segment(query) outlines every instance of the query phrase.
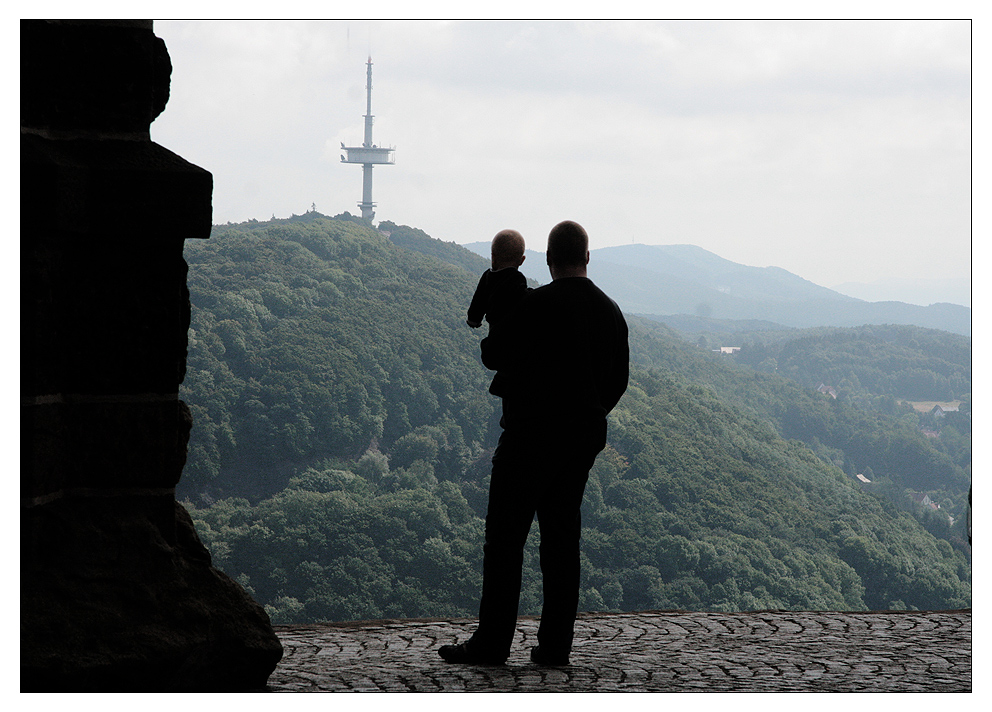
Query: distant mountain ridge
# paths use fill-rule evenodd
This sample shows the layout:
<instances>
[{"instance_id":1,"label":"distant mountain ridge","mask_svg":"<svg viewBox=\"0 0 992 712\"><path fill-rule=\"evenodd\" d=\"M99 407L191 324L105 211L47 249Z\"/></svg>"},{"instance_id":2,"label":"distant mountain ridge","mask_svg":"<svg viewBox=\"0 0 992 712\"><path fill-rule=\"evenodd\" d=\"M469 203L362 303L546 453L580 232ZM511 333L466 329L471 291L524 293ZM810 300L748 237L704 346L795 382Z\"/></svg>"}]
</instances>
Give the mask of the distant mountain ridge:
<instances>
[{"instance_id":1,"label":"distant mountain ridge","mask_svg":"<svg viewBox=\"0 0 992 712\"><path fill-rule=\"evenodd\" d=\"M639 244L600 248L592 251L588 275L627 312L654 316L681 315L730 320L763 320L789 327L804 328L820 326L852 327L867 324L902 324L932 328L971 336L971 308L942 302L925 307L901 302L869 302L820 286L778 267L753 267L735 263L694 245L645 245ZM527 259L521 269L525 275L541 283L550 281L544 253L528 250ZM488 256L489 242L474 242L463 246L477 254Z\"/></svg>"},{"instance_id":2,"label":"distant mountain ridge","mask_svg":"<svg viewBox=\"0 0 992 712\"><path fill-rule=\"evenodd\" d=\"M868 301L898 301L925 306L934 303L948 303L972 307L971 279L929 278L903 278L896 277L867 282L848 282L832 285L832 289L843 294Z\"/></svg>"}]
</instances>

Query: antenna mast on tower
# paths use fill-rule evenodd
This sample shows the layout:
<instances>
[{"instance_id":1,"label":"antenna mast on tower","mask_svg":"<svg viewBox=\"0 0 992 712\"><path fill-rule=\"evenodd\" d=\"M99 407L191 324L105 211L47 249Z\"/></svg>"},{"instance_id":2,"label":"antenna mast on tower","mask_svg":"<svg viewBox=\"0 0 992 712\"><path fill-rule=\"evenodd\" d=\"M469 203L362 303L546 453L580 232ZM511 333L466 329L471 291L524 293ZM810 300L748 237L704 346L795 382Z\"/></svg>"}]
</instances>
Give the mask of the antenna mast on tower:
<instances>
[{"instance_id":1,"label":"antenna mast on tower","mask_svg":"<svg viewBox=\"0 0 992 712\"><path fill-rule=\"evenodd\" d=\"M374 209L376 204L372 200L372 169L375 164L395 164L394 148L379 147L374 144L372 138L373 115L371 108L372 84L372 61L370 55L367 64L367 112L365 116L364 141L361 147L354 147L341 146L348 154L341 156L341 162L363 164L363 200L358 204L361 209L361 217L370 221L375 217Z\"/></svg>"}]
</instances>

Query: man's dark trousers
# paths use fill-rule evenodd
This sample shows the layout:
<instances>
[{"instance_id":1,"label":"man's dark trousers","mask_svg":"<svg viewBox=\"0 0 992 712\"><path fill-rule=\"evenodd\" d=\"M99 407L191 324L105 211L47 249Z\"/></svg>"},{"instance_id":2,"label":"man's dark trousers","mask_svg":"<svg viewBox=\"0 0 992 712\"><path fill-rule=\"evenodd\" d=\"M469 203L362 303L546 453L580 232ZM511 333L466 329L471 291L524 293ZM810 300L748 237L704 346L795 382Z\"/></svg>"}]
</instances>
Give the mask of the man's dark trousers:
<instances>
[{"instance_id":1,"label":"man's dark trousers","mask_svg":"<svg viewBox=\"0 0 992 712\"><path fill-rule=\"evenodd\" d=\"M598 453L606 446L606 419L568 423L554 418L550 424L532 423L504 429L493 457L483 561L484 582L479 614L480 625L467 646L474 652L499 659L508 657L515 629L522 576L523 550L535 513L538 519L541 537L540 552L544 600L537 642L546 653L567 656L571 649L574 623L577 611L580 576L579 545L581 527L580 508L588 475Z\"/></svg>"}]
</instances>

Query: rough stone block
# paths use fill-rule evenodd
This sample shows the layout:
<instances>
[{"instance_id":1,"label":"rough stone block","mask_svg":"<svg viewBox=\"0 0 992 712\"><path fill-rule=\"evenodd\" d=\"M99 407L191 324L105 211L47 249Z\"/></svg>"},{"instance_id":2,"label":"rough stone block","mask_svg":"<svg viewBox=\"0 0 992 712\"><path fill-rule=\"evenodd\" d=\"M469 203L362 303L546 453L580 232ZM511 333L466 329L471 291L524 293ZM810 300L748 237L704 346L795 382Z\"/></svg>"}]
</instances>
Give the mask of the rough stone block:
<instances>
[{"instance_id":1,"label":"rough stone block","mask_svg":"<svg viewBox=\"0 0 992 712\"><path fill-rule=\"evenodd\" d=\"M235 582L211 566L209 554L198 538L188 513L169 497L106 498L58 503L26 513L22 541L22 586L34 593L21 601L21 692L92 691L206 691L262 689L283 651L264 610ZM22 633L27 630L45 645L26 645Z\"/></svg>"},{"instance_id":2,"label":"rough stone block","mask_svg":"<svg viewBox=\"0 0 992 712\"><path fill-rule=\"evenodd\" d=\"M42 401L34 405L22 407L22 440L21 497L34 503L42 502L56 492L96 489L125 490L171 490L179 480L185 461L192 418L184 402L150 396L146 399L123 400L108 398L81 402L72 400Z\"/></svg>"},{"instance_id":3,"label":"rough stone block","mask_svg":"<svg viewBox=\"0 0 992 712\"><path fill-rule=\"evenodd\" d=\"M182 249L185 240L210 236L212 179L209 173L150 141L149 125L167 103L171 66L163 43L153 35L151 21L105 21L22 21L21 26L21 677L22 691L87 691L242 690L262 687L283 652L266 614L239 585L213 567L186 511L174 501L174 488L184 464L191 417L176 393L184 375L190 307Z\"/></svg>"},{"instance_id":4,"label":"rough stone block","mask_svg":"<svg viewBox=\"0 0 992 712\"><path fill-rule=\"evenodd\" d=\"M153 35L152 21L143 20L90 21L81 20L21 20L21 126L61 131L147 132L149 125L164 109L169 97L171 62L163 41Z\"/></svg>"}]
</instances>

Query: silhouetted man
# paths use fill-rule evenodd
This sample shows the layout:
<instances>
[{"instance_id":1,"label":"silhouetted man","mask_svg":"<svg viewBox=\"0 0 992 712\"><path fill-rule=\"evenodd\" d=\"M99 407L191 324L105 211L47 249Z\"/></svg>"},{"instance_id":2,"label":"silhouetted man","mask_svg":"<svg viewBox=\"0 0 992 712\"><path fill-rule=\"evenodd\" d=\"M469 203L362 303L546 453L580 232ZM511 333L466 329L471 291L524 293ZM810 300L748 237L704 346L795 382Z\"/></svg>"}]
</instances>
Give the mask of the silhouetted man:
<instances>
[{"instance_id":1,"label":"silhouetted man","mask_svg":"<svg viewBox=\"0 0 992 712\"><path fill-rule=\"evenodd\" d=\"M466 643L442 646L438 653L450 663L501 664L508 658L514 633L520 592L523 548L536 513L541 533L540 555L544 599L537 645L531 652L532 662L547 665L568 665L578 604L580 569L579 557L580 507L589 471L606 442L607 417L626 389L628 378L628 330L620 308L585 276L589 257L587 233L579 224L567 220L553 227L548 239L547 259L553 282L526 294L498 341L488 338L483 342L482 361L502 376L493 392L503 399L502 433L493 456L484 550L483 583L478 629Z\"/></svg>"}]
</instances>

